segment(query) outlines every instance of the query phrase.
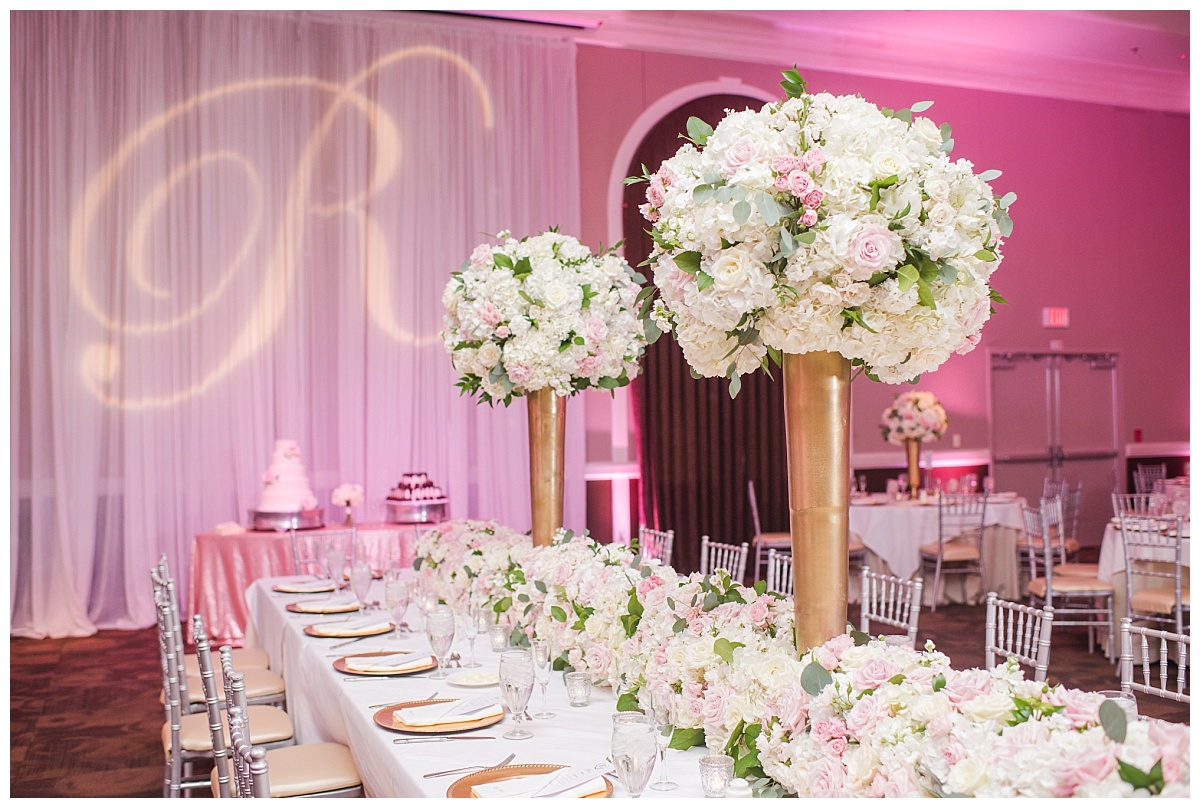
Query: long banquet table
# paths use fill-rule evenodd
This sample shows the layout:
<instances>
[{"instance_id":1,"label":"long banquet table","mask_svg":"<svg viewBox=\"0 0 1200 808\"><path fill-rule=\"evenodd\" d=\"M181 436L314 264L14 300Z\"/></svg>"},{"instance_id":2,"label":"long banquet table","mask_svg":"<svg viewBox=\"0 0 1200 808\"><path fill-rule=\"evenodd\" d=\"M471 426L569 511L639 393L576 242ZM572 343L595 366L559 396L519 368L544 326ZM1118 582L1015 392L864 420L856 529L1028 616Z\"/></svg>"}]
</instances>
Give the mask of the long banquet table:
<instances>
[{"instance_id":1,"label":"long banquet table","mask_svg":"<svg viewBox=\"0 0 1200 808\"><path fill-rule=\"evenodd\" d=\"M914 501L910 500L888 501L881 495L851 501L849 520L850 531L859 537L868 550L872 569L907 578L918 576L922 570L920 546L936 542L938 535L938 509L936 500ZM1024 536L1021 506L1026 500L1013 494L998 494L995 499L989 499L984 514L984 559L988 579L986 588L975 586L976 592L968 591L968 598L980 599L989 591L996 591L1000 597L1012 600L1022 600L1016 554L1017 544ZM958 583L947 585L944 577L938 603L947 603L959 597L960 589ZM933 603L931 571L926 577L924 595L925 606Z\"/></svg>"},{"instance_id":2,"label":"long banquet table","mask_svg":"<svg viewBox=\"0 0 1200 808\"><path fill-rule=\"evenodd\" d=\"M375 725L373 705L425 699L435 692L439 698L480 696L484 689L457 687L424 675L362 679L339 672L332 666L338 657L384 650L411 650L418 655L431 653L424 635L416 632L394 640L391 635L367 638L335 650L333 646L347 641L304 635L304 626L338 616L289 613L286 604L315 596L277 593L271 589L277 582L297 578L268 578L257 581L245 592L252 621L248 642L252 640L270 653L272 668L286 678L288 709L300 743L330 741L349 745L369 797L443 797L457 776L423 779L424 773L475 764L496 764L512 751L517 755L512 764L533 763L572 765L593 762L609 754L611 739L611 715L615 710L616 697L606 688L593 688L589 707L570 708L561 675L552 676L548 691L548 706L557 718L525 722L535 738L521 741L506 741L500 736L513 726L508 716L498 724L469 734L495 735L495 740L397 744L392 741L403 736ZM645 789L642 798L675 797L703 798L698 765L704 748L667 751L667 775L680 786L669 793ZM485 671L497 669L499 659L483 635L476 640L475 652ZM457 639L453 647L466 660L469 654L467 641ZM405 620L411 625L420 625L416 608L411 605ZM539 711L541 695L536 687L528 711ZM375 581L369 597L382 599L382 581ZM629 796L613 774L614 797ZM491 688L499 700L499 687Z\"/></svg>"},{"instance_id":3,"label":"long banquet table","mask_svg":"<svg viewBox=\"0 0 1200 808\"><path fill-rule=\"evenodd\" d=\"M287 532L259 531L244 531L233 533L203 533L195 536L192 543L188 594L189 614L202 614L215 645L241 646L249 621L243 594L253 581L264 577L285 575L294 573L290 537ZM379 568L411 565L417 526L396 524L363 524L356 527L358 546L372 564ZM308 536L318 536L330 531L347 529L338 525L329 525L324 528L303 531Z\"/></svg>"}]
</instances>

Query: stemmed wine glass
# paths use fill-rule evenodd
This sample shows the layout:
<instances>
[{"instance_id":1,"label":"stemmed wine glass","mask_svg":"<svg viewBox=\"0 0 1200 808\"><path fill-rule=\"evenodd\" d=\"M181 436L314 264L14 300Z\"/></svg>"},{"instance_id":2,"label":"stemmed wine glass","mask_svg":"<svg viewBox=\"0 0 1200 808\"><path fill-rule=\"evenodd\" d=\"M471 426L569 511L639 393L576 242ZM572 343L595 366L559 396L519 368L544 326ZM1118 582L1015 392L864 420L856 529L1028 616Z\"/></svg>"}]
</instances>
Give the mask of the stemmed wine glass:
<instances>
[{"instance_id":1,"label":"stemmed wine glass","mask_svg":"<svg viewBox=\"0 0 1200 808\"><path fill-rule=\"evenodd\" d=\"M387 579L385 583L385 603L394 621L394 635L397 640L400 636L402 627L407 632L408 628L404 618L409 603L410 595L408 583L399 577L398 571L389 570Z\"/></svg>"},{"instance_id":2,"label":"stemmed wine glass","mask_svg":"<svg viewBox=\"0 0 1200 808\"><path fill-rule=\"evenodd\" d=\"M354 562L350 569L350 586L361 608L365 613L367 609L366 598L372 585L373 570L367 562L360 560Z\"/></svg>"},{"instance_id":3,"label":"stemmed wine glass","mask_svg":"<svg viewBox=\"0 0 1200 808\"><path fill-rule=\"evenodd\" d=\"M436 657L438 664L438 669L430 675L430 679L442 679L447 678L446 665L448 652L453 642L455 634L455 616L451 608L445 605L437 605L427 614L425 623L427 637Z\"/></svg>"},{"instance_id":4,"label":"stemmed wine glass","mask_svg":"<svg viewBox=\"0 0 1200 808\"><path fill-rule=\"evenodd\" d=\"M674 728L672 710L671 694L665 690L652 690L647 693L648 698L646 706L647 714L654 726L656 731L655 739L657 744L660 776L657 782L651 785L652 789L660 791L669 791L677 788L678 784L666 778L665 767L665 754L671 740Z\"/></svg>"},{"instance_id":5,"label":"stemmed wine glass","mask_svg":"<svg viewBox=\"0 0 1200 808\"><path fill-rule=\"evenodd\" d=\"M547 710L547 689L551 672L551 651L549 641L542 639L535 639L531 642L535 667L535 677L541 690L542 700L541 710L533 715L533 719L548 719L556 717L556 713Z\"/></svg>"},{"instance_id":6,"label":"stemmed wine glass","mask_svg":"<svg viewBox=\"0 0 1200 808\"><path fill-rule=\"evenodd\" d=\"M657 731L654 725L643 722L617 723L613 726L612 743L612 759L619 778L629 795L634 798L640 797L648 782L654 767L657 750L656 737Z\"/></svg>"},{"instance_id":7,"label":"stemmed wine glass","mask_svg":"<svg viewBox=\"0 0 1200 808\"><path fill-rule=\"evenodd\" d=\"M523 727L522 720L532 692L534 683L534 669L531 652L525 649L519 649L502 652L499 669L500 686L505 703L516 724L515 728L501 736L506 739L517 740L532 738L534 734Z\"/></svg>"},{"instance_id":8,"label":"stemmed wine glass","mask_svg":"<svg viewBox=\"0 0 1200 808\"><path fill-rule=\"evenodd\" d=\"M461 665L465 668L474 668L481 667L481 663L476 660L474 648L479 629L476 607L469 603L464 614L459 615L461 635L467 640L469 648L469 660Z\"/></svg>"},{"instance_id":9,"label":"stemmed wine glass","mask_svg":"<svg viewBox=\"0 0 1200 808\"><path fill-rule=\"evenodd\" d=\"M336 589L341 588L343 574L345 570L346 558L344 551L334 543L330 543L325 549L322 555L321 560L324 570Z\"/></svg>"}]
</instances>

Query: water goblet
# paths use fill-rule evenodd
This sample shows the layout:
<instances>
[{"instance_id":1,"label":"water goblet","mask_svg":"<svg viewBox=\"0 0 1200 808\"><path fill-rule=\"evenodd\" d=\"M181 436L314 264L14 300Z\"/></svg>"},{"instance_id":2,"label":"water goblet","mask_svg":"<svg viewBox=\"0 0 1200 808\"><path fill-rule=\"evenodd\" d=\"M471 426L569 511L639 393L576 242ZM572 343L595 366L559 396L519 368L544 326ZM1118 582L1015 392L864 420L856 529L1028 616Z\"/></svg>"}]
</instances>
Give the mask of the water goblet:
<instances>
[{"instance_id":1,"label":"water goblet","mask_svg":"<svg viewBox=\"0 0 1200 808\"><path fill-rule=\"evenodd\" d=\"M350 586L363 611L367 611L366 598L372 585L373 572L372 568L367 562L359 560L352 563L350 570Z\"/></svg>"},{"instance_id":2,"label":"water goblet","mask_svg":"<svg viewBox=\"0 0 1200 808\"><path fill-rule=\"evenodd\" d=\"M898 491L897 498L903 498L909 489L909 477L907 473L899 473L896 479Z\"/></svg>"},{"instance_id":3,"label":"water goblet","mask_svg":"<svg viewBox=\"0 0 1200 808\"><path fill-rule=\"evenodd\" d=\"M340 588L342 576L345 570L345 554L338 546L331 544L324 549L320 561L324 572L336 588Z\"/></svg>"},{"instance_id":4,"label":"water goblet","mask_svg":"<svg viewBox=\"0 0 1200 808\"><path fill-rule=\"evenodd\" d=\"M536 639L531 642L535 668L535 678L540 688L542 697L541 710L533 715L533 719L548 719L553 718L557 715L547 709L547 689L551 673L551 653L549 641Z\"/></svg>"},{"instance_id":5,"label":"water goblet","mask_svg":"<svg viewBox=\"0 0 1200 808\"><path fill-rule=\"evenodd\" d=\"M674 728L671 694L665 690L655 690L647 693L646 711L656 730L655 736L658 750L659 780L650 786L653 790L668 791L678 788L678 784L666 778L665 767L665 755L670 743Z\"/></svg>"},{"instance_id":6,"label":"water goblet","mask_svg":"<svg viewBox=\"0 0 1200 808\"><path fill-rule=\"evenodd\" d=\"M648 782L654 767L657 750L655 727L651 723L630 721L614 725L612 736L612 760L617 772L618 777L629 795L634 798L640 797Z\"/></svg>"},{"instance_id":7,"label":"water goblet","mask_svg":"<svg viewBox=\"0 0 1200 808\"><path fill-rule=\"evenodd\" d=\"M1139 716L1137 707L1136 698L1132 692L1128 693L1118 690L1103 690L1097 692L1108 700L1115 702L1124 711L1128 723L1133 723L1137 721Z\"/></svg>"},{"instance_id":8,"label":"water goblet","mask_svg":"<svg viewBox=\"0 0 1200 808\"><path fill-rule=\"evenodd\" d=\"M479 622L476 608L469 605L464 614L460 615L460 633L467 640L469 649L469 660L461 665L465 668L474 668L481 667L481 663L476 660L474 648L479 631Z\"/></svg>"},{"instance_id":9,"label":"water goblet","mask_svg":"<svg viewBox=\"0 0 1200 808\"><path fill-rule=\"evenodd\" d=\"M434 607L427 616L425 624L427 637L438 662L438 669L429 677L433 679L445 679L448 675L446 671L447 655L455 637L455 615L449 606L440 605Z\"/></svg>"},{"instance_id":10,"label":"water goblet","mask_svg":"<svg viewBox=\"0 0 1200 808\"><path fill-rule=\"evenodd\" d=\"M402 628L406 633L408 629L407 623L403 619L409 603L410 595L408 583L397 577L387 579L385 583L385 603L393 619L395 639L399 639Z\"/></svg>"},{"instance_id":11,"label":"water goblet","mask_svg":"<svg viewBox=\"0 0 1200 808\"><path fill-rule=\"evenodd\" d=\"M518 740L533 738L533 733L523 728L522 720L534 687L534 668L531 651L524 649L515 649L503 652L500 662L499 675L501 690L505 703L517 726L502 735L503 739Z\"/></svg>"},{"instance_id":12,"label":"water goblet","mask_svg":"<svg viewBox=\"0 0 1200 808\"><path fill-rule=\"evenodd\" d=\"M858 489L860 493L864 495L868 493L867 486L867 480L866 475L858 475L857 479L858 483Z\"/></svg>"}]
</instances>

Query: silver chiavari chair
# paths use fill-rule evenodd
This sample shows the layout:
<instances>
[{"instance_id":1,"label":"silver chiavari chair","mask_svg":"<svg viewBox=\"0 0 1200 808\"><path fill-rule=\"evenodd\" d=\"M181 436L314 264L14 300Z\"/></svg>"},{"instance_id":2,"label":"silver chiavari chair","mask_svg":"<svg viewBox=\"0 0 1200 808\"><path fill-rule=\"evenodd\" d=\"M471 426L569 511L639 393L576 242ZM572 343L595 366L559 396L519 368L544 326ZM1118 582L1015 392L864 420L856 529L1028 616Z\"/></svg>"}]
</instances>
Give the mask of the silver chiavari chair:
<instances>
[{"instance_id":1,"label":"silver chiavari chair","mask_svg":"<svg viewBox=\"0 0 1200 808\"><path fill-rule=\"evenodd\" d=\"M1121 618L1121 690L1130 695L1134 690L1151 695L1190 704L1189 663L1190 635L1159 630L1147 627L1134 625L1130 617ZM1135 664L1133 638L1137 636L1141 673L1141 680L1135 679L1134 668ZM1151 663L1151 640L1156 640L1158 663ZM1170 678L1169 669L1173 662L1176 667L1175 683L1173 687L1168 685ZM1152 666L1157 667L1157 676L1151 676Z\"/></svg>"},{"instance_id":2,"label":"silver chiavari chair","mask_svg":"<svg viewBox=\"0 0 1200 808\"><path fill-rule=\"evenodd\" d=\"M641 525L639 529L639 536L638 549L644 559L656 559L669 566L671 562L673 552L674 530L657 530Z\"/></svg>"},{"instance_id":3,"label":"silver chiavari chair","mask_svg":"<svg viewBox=\"0 0 1200 808\"><path fill-rule=\"evenodd\" d=\"M749 544L744 542L740 545L725 544L711 541L706 534L701 540L700 557L700 572L704 575L710 574L717 569L723 569L728 572L735 583L742 583L744 579L749 551Z\"/></svg>"},{"instance_id":4,"label":"silver chiavari chair","mask_svg":"<svg viewBox=\"0 0 1200 808\"><path fill-rule=\"evenodd\" d=\"M1051 647L1051 634L1054 621L1054 607L1039 609L1026 605L1002 600L992 591L987 597L985 633L985 667L991 670L997 663L997 655L1003 660L1015 658L1022 664L1034 668L1034 682L1046 681Z\"/></svg>"},{"instance_id":5,"label":"silver chiavari chair","mask_svg":"<svg viewBox=\"0 0 1200 808\"><path fill-rule=\"evenodd\" d=\"M860 630L864 633L871 634L871 621L904 630L909 639L915 646L923 586L923 579L919 578L910 580L871 571L864 567L861 571L861 593L862 601L860 621Z\"/></svg>"},{"instance_id":6,"label":"silver chiavari chair","mask_svg":"<svg viewBox=\"0 0 1200 808\"><path fill-rule=\"evenodd\" d=\"M781 552L770 548L767 555L766 592L785 597L792 597L794 588L793 565L793 558L791 552Z\"/></svg>"}]
</instances>

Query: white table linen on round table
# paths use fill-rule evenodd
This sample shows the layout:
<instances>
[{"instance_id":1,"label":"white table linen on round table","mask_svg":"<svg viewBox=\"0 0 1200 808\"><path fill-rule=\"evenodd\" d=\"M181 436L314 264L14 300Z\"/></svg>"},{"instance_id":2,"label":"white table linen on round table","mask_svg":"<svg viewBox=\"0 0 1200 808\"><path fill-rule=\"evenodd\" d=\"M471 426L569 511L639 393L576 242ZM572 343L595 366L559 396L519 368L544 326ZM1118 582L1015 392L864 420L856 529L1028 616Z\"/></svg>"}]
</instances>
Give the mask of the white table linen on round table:
<instances>
[{"instance_id":1,"label":"white table linen on round table","mask_svg":"<svg viewBox=\"0 0 1200 808\"><path fill-rule=\"evenodd\" d=\"M912 578L921 574L922 566L920 546L937 542L938 536L938 509L935 499L924 502L906 500L870 505L850 504L849 530L859 537L874 557L871 568L905 578ZM984 515L985 530L984 549L989 591L996 591L1002 598L1022 601L1016 555L1016 544L1023 539L1023 521L1020 506L1026 501L1019 497L1004 497L1004 500L989 500ZM926 581L924 601L928 604L933 602L932 579ZM958 585L947 588L943 579L943 593L938 603L946 602Z\"/></svg>"},{"instance_id":2,"label":"white table linen on round table","mask_svg":"<svg viewBox=\"0 0 1200 808\"><path fill-rule=\"evenodd\" d=\"M432 651L423 633L408 634L397 640L390 635L367 638L337 649L331 647L346 640L309 637L303 633L304 626L339 616L287 613L285 604L314 596L274 593L271 588L278 581L296 579L276 578L257 581L245 592L257 642L271 655L272 668L286 677L289 713L295 726L298 743L332 741L349 745L369 797L443 797L457 776L423 779L425 773L468 765L492 765L515 751L514 764L535 763L570 765L594 761L609 754L611 742L611 715L615 710L615 696L607 688L593 688L591 705L584 708L570 708L561 674L552 676L548 690L548 709L558 714L554 719L525 722L535 738L513 742L500 737L513 726L511 718L471 734L494 735L496 739L395 745L393 739L411 737L376 726L370 705L428 698L435 690L439 698L470 697L493 691L499 700L499 689L465 688L428 678L428 674L348 682L351 677L332 668L336 658L382 650L410 650L419 655ZM642 798L675 797L703 798L697 761L706 752L701 748L667 752L667 774L680 788L665 793L646 788ZM492 652L485 635L476 639L475 652L484 672L498 669L499 654ZM382 599L382 581L376 581L367 600ZM538 712L541 690L536 687L530 702L530 712ZM457 639L453 649L468 659L468 643ZM614 774L614 797L628 796ZM412 626L419 621L413 605L406 620Z\"/></svg>"},{"instance_id":3,"label":"white table linen on round table","mask_svg":"<svg viewBox=\"0 0 1200 808\"><path fill-rule=\"evenodd\" d=\"M1098 578L1113 585L1113 635L1119 644L1120 630L1120 619L1128 614L1125 574L1126 563L1123 539L1120 528L1110 521L1105 528L1098 560ZM1185 592L1190 588L1190 536L1182 541L1181 558L1183 567L1182 574L1182 585ZM1149 585L1167 587L1171 585L1167 579L1151 579L1139 575L1136 585L1139 591ZM1174 560L1172 553L1163 552L1164 571ZM1160 623L1145 623L1160 630L1166 627ZM1102 645L1107 645L1106 638L1102 638Z\"/></svg>"}]
</instances>

